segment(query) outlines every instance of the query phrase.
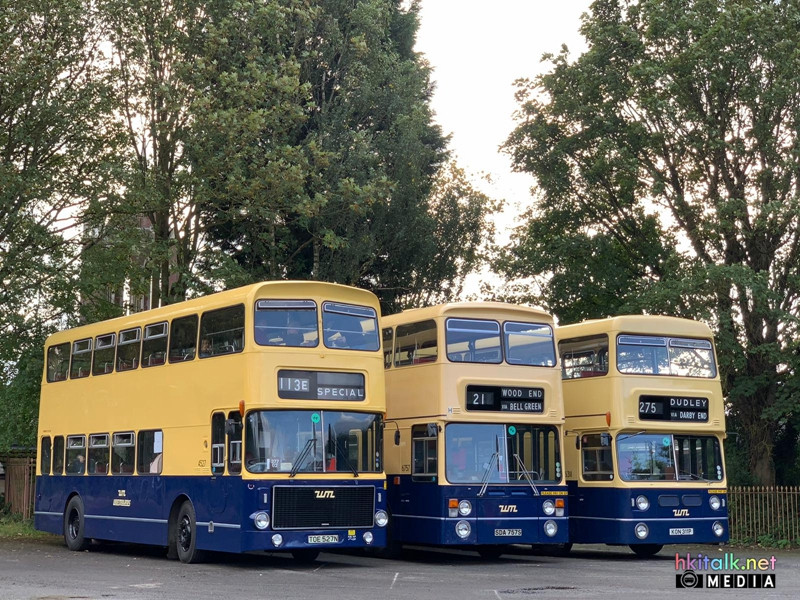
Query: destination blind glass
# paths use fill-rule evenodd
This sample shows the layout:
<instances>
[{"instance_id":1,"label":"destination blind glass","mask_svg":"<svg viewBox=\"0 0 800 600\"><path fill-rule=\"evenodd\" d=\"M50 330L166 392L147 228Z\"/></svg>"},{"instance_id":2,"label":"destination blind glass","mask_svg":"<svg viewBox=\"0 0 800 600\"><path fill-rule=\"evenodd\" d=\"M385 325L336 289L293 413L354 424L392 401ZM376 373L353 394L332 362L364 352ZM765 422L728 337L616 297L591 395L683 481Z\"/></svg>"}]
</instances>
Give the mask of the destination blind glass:
<instances>
[{"instance_id":1,"label":"destination blind glass","mask_svg":"<svg viewBox=\"0 0 800 600\"><path fill-rule=\"evenodd\" d=\"M639 418L643 420L675 421L692 422L708 422L708 414L709 402L708 398L692 397L643 395L639 399Z\"/></svg>"},{"instance_id":2,"label":"destination blind glass","mask_svg":"<svg viewBox=\"0 0 800 600\"><path fill-rule=\"evenodd\" d=\"M542 413L544 409L544 390L540 388L509 386L490 386L467 385L466 410L526 413Z\"/></svg>"},{"instance_id":3,"label":"destination blind glass","mask_svg":"<svg viewBox=\"0 0 800 600\"><path fill-rule=\"evenodd\" d=\"M365 400L365 378L363 374L357 373L347 373L289 370L280 370L278 374L278 397L286 399L360 401Z\"/></svg>"}]
</instances>

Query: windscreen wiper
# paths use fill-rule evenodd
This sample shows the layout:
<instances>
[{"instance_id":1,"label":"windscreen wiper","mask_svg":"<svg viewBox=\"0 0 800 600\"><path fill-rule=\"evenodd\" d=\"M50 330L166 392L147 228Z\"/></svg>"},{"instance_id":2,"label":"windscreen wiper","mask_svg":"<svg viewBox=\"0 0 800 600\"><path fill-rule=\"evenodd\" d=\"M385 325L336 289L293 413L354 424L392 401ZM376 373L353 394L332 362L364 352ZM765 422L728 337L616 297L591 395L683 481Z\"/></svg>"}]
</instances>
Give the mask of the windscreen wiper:
<instances>
[{"instance_id":1,"label":"windscreen wiper","mask_svg":"<svg viewBox=\"0 0 800 600\"><path fill-rule=\"evenodd\" d=\"M334 443L336 448L339 452L341 457L343 458L346 465L352 472L354 475L354 477L359 477L359 472L352 464L347 457L345 453L339 445L334 436Z\"/></svg>"},{"instance_id":2,"label":"windscreen wiper","mask_svg":"<svg viewBox=\"0 0 800 600\"><path fill-rule=\"evenodd\" d=\"M477 495L478 497L482 497L486 492L491 474L492 469L495 463L495 461L499 461L499 441L498 436L495 436L496 448L495 452L491 456L489 463L483 475L481 482L481 488Z\"/></svg>"},{"instance_id":3,"label":"windscreen wiper","mask_svg":"<svg viewBox=\"0 0 800 600\"><path fill-rule=\"evenodd\" d=\"M530 472L526 468L521 458L518 453L514 453L513 455L517 463L518 467L522 472L533 491L535 496L541 495L532 480Z\"/></svg>"},{"instance_id":4,"label":"windscreen wiper","mask_svg":"<svg viewBox=\"0 0 800 600\"><path fill-rule=\"evenodd\" d=\"M314 431L313 437L308 439L303 449L298 457L295 462L290 472L290 477L295 477L305 459L308 455L311 448L316 445L316 431Z\"/></svg>"}]
</instances>

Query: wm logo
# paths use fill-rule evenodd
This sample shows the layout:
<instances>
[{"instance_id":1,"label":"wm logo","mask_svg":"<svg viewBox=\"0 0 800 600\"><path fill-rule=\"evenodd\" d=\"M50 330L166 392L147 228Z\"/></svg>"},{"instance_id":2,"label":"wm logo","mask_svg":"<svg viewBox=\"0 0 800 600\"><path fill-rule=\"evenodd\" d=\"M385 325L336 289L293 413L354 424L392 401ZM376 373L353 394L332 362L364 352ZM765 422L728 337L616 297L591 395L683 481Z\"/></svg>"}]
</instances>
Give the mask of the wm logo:
<instances>
[{"instance_id":1,"label":"wm logo","mask_svg":"<svg viewBox=\"0 0 800 600\"><path fill-rule=\"evenodd\" d=\"M517 511L517 506L515 505L501 505L503 504L499 505L500 511L502 513L516 513Z\"/></svg>"},{"instance_id":2,"label":"wm logo","mask_svg":"<svg viewBox=\"0 0 800 600\"><path fill-rule=\"evenodd\" d=\"M687 509L673 509L673 513L675 517L686 517L690 516L689 514L689 510Z\"/></svg>"},{"instance_id":3,"label":"wm logo","mask_svg":"<svg viewBox=\"0 0 800 600\"><path fill-rule=\"evenodd\" d=\"M334 499L335 497L334 490L315 490L314 493L316 499Z\"/></svg>"}]
</instances>

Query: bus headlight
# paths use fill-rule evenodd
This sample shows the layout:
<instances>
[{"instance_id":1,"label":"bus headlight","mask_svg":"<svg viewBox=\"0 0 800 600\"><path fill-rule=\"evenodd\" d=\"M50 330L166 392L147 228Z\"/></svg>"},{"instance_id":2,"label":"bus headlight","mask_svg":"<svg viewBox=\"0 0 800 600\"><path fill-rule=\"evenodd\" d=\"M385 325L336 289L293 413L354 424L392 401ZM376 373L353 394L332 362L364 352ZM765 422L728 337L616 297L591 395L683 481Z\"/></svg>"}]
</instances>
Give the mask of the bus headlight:
<instances>
[{"instance_id":1,"label":"bus headlight","mask_svg":"<svg viewBox=\"0 0 800 600\"><path fill-rule=\"evenodd\" d=\"M556 535L558 528L556 522L552 520L547 520L544 524L544 531L547 536L552 537Z\"/></svg>"},{"instance_id":2,"label":"bus headlight","mask_svg":"<svg viewBox=\"0 0 800 600\"><path fill-rule=\"evenodd\" d=\"M270 522L270 518L267 512L257 512L253 518L255 527L260 530L264 530L269 526Z\"/></svg>"},{"instance_id":3,"label":"bus headlight","mask_svg":"<svg viewBox=\"0 0 800 600\"><path fill-rule=\"evenodd\" d=\"M459 538L466 539L470 535L471 531L471 527L470 523L464 520L461 520L456 523L455 530Z\"/></svg>"},{"instance_id":4,"label":"bus headlight","mask_svg":"<svg viewBox=\"0 0 800 600\"><path fill-rule=\"evenodd\" d=\"M461 516L467 516L471 513L472 509L471 503L467 500L460 500L458 507L458 511Z\"/></svg>"},{"instance_id":5,"label":"bus headlight","mask_svg":"<svg viewBox=\"0 0 800 600\"><path fill-rule=\"evenodd\" d=\"M375 514L375 524L380 527L385 527L389 521L388 514L383 510L378 510Z\"/></svg>"},{"instance_id":6,"label":"bus headlight","mask_svg":"<svg viewBox=\"0 0 800 600\"><path fill-rule=\"evenodd\" d=\"M647 497L643 495L639 495L636 499L636 507L641 511L645 511L649 509L650 503Z\"/></svg>"},{"instance_id":7,"label":"bus headlight","mask_svg":"<svg viewBox=\"0 0 800 600\"><path fill-rule=\"evenodd\" d=\"M714 533L717 537L721 537L724 533L724 528L722 524L718 521L715 521L712 526L712 529Z\"/></svg>"},{"instance_id":8,"label":"bus headlight","mask_svg":"<svg viewBox=\"0 0 800 600\"><path fill-rule=\"evenodd\" d=\"M274 546L279 547L283 542L283 538L281 534L274 534L271 539Z\"/></svg>"},{"instance_id":9,"label":"bus headlight","mask_svg":"<svg viewBox=\"0 0 800 600\"><path fill-rule=\"evenodd\" d=\"M368 531L363 533L363 539L366 544L370 544L372 543L374 538L372 533Z\"/></svg>"},{"instance_id":10,"label":"bus headlight","mask_svg":"<svg viewBox=\"0 0 800 600\"><path fill-rule=\"evenodd\" d=\"M544 514L548 516L552 516L555 512L555 505L553 501L548 499L544 501L542 506Z\"/></svg>"},{"instance_id":11,"label":"bus headlight","mask_svg":"<svg viewBox=\"0 0 800 600\"><path fill-rule=\"evenodd\" d=\"M638 523L635 527L635 534L638 539L643 540L647 538L649 534L649 529L645 523Z\"/></svg>"},{"instance_id":12,"label":"bus headlight","mask_svg":"<svg viewBox=\"0 0 800 600\"><path fill-rule=\"evenodd\" d=\"M711 508L711 509L715 511L720 509L721 507L721 502L718 496L712 495L709 499L709 504Z\"/></svg>"}]
</instances>

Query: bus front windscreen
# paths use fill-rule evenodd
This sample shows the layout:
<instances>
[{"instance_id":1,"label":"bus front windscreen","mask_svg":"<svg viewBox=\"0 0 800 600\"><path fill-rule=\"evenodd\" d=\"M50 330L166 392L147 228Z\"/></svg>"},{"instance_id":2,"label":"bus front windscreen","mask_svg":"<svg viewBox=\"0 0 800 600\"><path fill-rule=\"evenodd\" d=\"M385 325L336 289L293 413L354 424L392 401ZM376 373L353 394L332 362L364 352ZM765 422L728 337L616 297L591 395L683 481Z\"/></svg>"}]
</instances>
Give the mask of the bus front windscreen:
<instances>
[{"instance_id":1,"label":"bus front windscreen","mask_svg":"<svg viewBox=\"0 0 800 600\"><path fill-rule=\"evenodd\" d=\"M317 410L302 410L292 411L265 410L249 412L246 420L245 443L245 467L251 473L280 472L293 474L329 472L342 473L380 472L382 468L382 431L380 415L367 413Z\"/></svg>"},{"instance_id":2,"label":"bus front windscreen","mask_svg":"<svg viewBox=\"0 0 800 600\"><path fill-rule=\"evenodd\" d=\"M377 313L373 308L326 301L323 305L322 321L324 336L324 343L326 347L356 350L375 351L380 350L380 341L377 317Z\"/></svg>"},{"instance_id":3,"label":"bus front windscreen","mask_svg":"<svg viewBox=\"0 0 800 600\"><path fill-rule=\"evenodd\" d=\"M638 433L628 434L622 433L617 436L617 453L620 476L624 481L719 481L723 479L722 454L718 437L672 434L650 434Z\"/></svg>"},{"instance_id":4,"label":"bus front windscreen","mask_svg":"<svg viewBox=\"0 0 800 600\"><path fill-rule=\"evenodd\" d=\"M554 426L523 424L487 424L453 423L445 427L446 449L446 475L449 483L480 483L486 481L491 484L526 483L529 479L535 483L560 481L562 472L557 431Z\"/></svg>"}]
</instances>

